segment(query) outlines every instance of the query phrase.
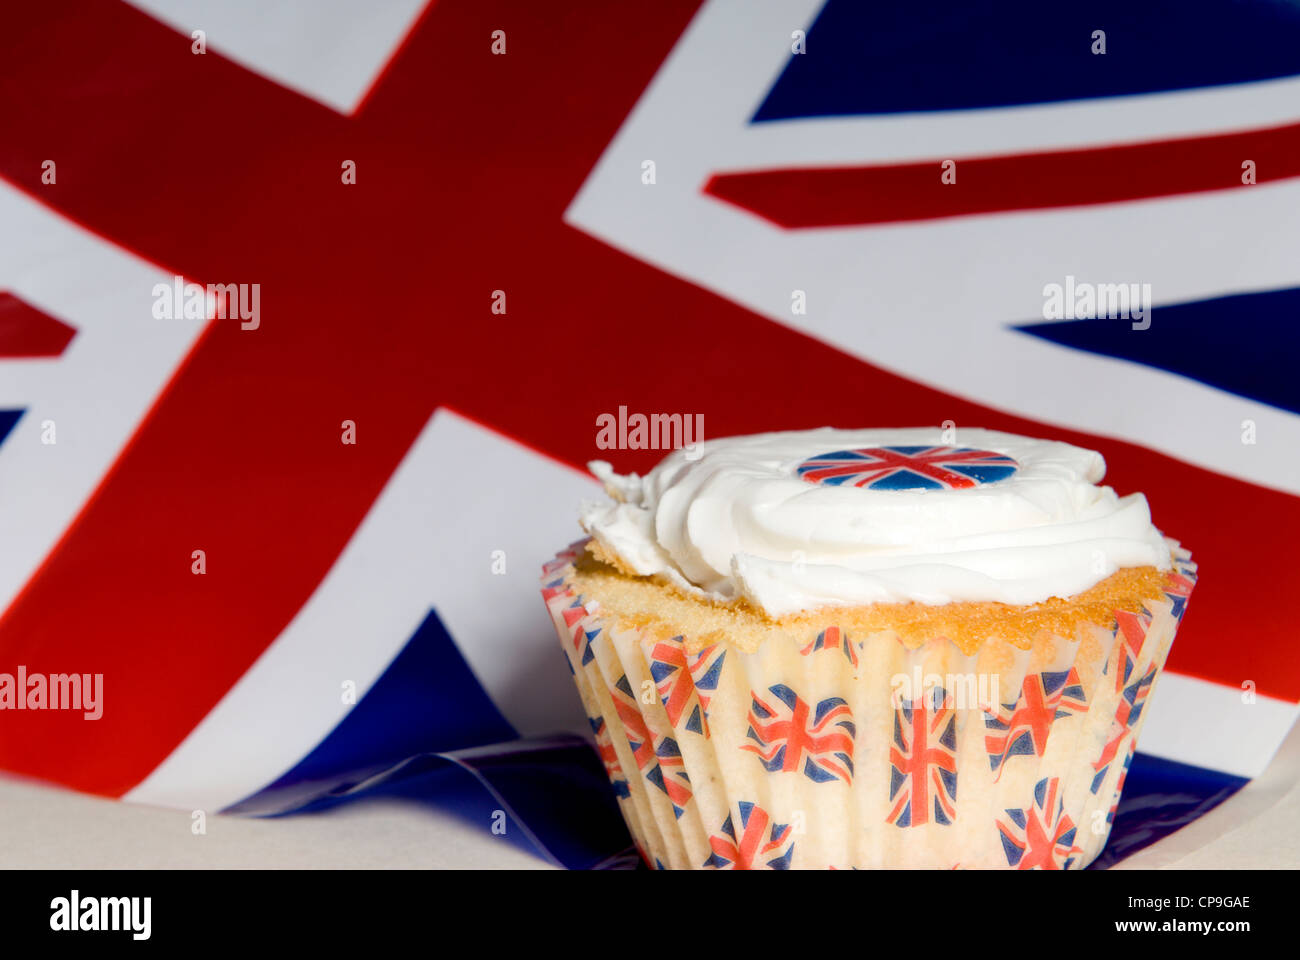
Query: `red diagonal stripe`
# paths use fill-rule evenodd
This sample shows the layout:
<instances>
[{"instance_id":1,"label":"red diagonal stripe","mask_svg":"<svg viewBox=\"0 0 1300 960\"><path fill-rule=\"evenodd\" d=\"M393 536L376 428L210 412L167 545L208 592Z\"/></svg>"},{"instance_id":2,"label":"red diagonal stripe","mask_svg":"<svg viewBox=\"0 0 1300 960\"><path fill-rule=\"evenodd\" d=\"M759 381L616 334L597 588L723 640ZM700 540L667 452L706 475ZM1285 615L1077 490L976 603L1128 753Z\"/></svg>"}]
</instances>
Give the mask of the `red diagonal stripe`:
<instances>
[{"instance_id":1,"label":"red diagonal stripe","mask_svg":"<svg viewBox=\"0 0 1300 960\"><path fill-rule=\"evenodd\" d=\"M784 169L716 174L704 185L705 192L788 229L877 224L1021 210L1072 207L1247 187L1242 183L1243 161L1255 161L1257 183L1300 176L1300 123L1237 133L1118 146L989 157L956 158L956 183L946 184L941 181L941 158L916 163L849 167Z\"/></svg>"},{"instance_id":2,"label":"red diagonal stripe","mask_svg":"<svg viewBox=\"0 0 1300 960\"><path fill-rule=\"evenodd\" d=\"M36 308L9 292L0 291L0 358L39 358L58 357L76 334L74 328Z\"/></svg>"}]
</instances>

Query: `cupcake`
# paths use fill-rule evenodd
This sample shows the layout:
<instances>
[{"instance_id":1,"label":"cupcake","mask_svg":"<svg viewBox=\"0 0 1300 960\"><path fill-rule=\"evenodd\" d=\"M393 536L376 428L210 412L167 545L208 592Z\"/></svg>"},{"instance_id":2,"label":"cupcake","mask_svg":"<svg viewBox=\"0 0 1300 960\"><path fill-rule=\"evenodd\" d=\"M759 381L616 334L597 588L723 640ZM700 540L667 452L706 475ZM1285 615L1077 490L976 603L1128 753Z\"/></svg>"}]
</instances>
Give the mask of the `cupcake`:
<instances>
[{"instance_id":1,"label":"cupcake","mask_svg":"<svg viewBox=\"0 0 1300 960\"><path fill-rule=\"evenodd\" d=\"M590 464L610 499L583 506L579 520L588 537L563 550L544 570L543 593L627 825L647 865L671 869L980 868L1081 869L1104 847L1153 686L1160 674L1196 575L1188 553L1155 529L1143 494L1123 496L1100 484L1106 467L1100 454L1066 444L977 429L960 430L960 444L932 429L825 429L709 440L702 448L672 453L645 477L616 475L603 461Z\"/></svg>"}]
</instances>

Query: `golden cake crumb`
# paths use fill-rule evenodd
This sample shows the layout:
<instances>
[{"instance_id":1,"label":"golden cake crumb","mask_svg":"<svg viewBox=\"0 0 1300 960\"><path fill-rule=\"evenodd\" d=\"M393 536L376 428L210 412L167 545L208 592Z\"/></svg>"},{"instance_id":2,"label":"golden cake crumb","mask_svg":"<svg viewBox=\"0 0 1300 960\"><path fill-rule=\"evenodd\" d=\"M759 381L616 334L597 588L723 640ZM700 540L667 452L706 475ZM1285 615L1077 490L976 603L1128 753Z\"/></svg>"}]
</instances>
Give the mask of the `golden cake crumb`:
<instances>
[{"instance_id":1,"label":"golden cake crumb","mask_svg":"<svg viewBox=\"0 0 1300 960\"><path fill-rule=\"evenodd\" d=\"M728 605L691 595L660 579L634 576L608 562L607 555L593 540L576 560L567 580L586 602L598 601L601 616L661 639L684 636L688 651L696 651L717 642L725 642L746 652L753 652L770 638L781 637L803 643L832 624L858 636L892 630L903 644L913 649L936 637L945 637L969 655L994 639L1027 650L1051 636L1074 638L1078 629L1088 624L1111 624L1116 610L1136 612L1149 600L1161 599L1169 573L1150 566L1121 569L1088 590L1069 598L1053 597L1041 603L1022 606L992 602L958 602L934 606L914 602L882 603L852 607L829 607L773 619L744 600Z\"/></svg>"}]
</instances>

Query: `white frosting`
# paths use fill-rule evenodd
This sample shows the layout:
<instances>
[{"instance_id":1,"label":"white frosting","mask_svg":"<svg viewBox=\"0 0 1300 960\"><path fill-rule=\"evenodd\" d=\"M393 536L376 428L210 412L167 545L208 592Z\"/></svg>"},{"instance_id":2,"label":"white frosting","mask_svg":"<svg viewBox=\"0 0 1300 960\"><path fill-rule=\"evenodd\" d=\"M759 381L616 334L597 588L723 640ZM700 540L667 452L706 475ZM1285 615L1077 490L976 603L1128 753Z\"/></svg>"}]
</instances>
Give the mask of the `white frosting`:
<instances>
[{"instance_id":1,"label":"white frosting","mask_svg":"<svg viewBox=\"0 0 1300 960\"><path fill-rule=\"evenodd\" d=\"M801 461L834 451L887 446L941 445L940 430L927 428L846 430L824 429L708 440L690 456L676 450L644 477L616 475L605 461L589 464L614 501L583 505L582 527L629 571L662 577L687 590L725 602L744 597L770 615L779 616L825 606L907 601L935 604L967 600L1027 604L1083 592L1121 568L1149 565L1168 570L1171 554L1140 493L1119 498L1111 488L1098 485L1106 470L1101 454L1074 446L981 429L961 429L952 445L1012 456L1019 468L1008 478L958 489L877 489L809 483L795 472Z\"/></svg>"}]
</instances>

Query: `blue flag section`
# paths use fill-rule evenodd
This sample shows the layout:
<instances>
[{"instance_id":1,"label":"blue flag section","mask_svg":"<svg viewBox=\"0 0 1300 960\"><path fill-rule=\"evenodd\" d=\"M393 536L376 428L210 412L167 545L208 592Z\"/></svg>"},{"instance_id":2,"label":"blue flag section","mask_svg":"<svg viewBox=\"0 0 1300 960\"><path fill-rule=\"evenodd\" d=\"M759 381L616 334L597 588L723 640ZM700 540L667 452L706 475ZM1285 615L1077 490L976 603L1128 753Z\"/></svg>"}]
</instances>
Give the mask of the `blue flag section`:
<instances>
[{"instance_id":1,"label":"blue flag section","mask_svg":"<svg viewBox=\"0 0 1300 960\"><path fill-rule=\"evenodd\" d=\"M231 812L257 813L279 812L320 797L322 784L333 790L371 778L414 756L515 739L519 736L479 685L451 637L432 610L398 656L341 722L301 761L262 791L231 808Z\"/></svg>"},{"instance_id":2,"label":"blue flag section","mask_svg":"<svg viewBox=\"0 0 1300 960\"><path fill-rule=\"evenodd\" d=\"M435 806L561 867L596 868L626 864L631 843L599 758L589 744L574 735L522 740L483 690L435 612L431 610L423 624L362 699L313 751L273 783L223 812L260 816L321 812L341 803L391 798Z\"/></svg>"},{"instance_id":3,"label":"blue flag section","mask_svg":"<svg viewBox=\"0 0 1300 960\"><path fill-rule=\"evenodd\" d=\"M479 829L559 867L574 869L634 868L639 862L599 759L588 743L575 735L515 741L470 750L413 755L384 768L337 772L334 778L315 781L311 790L264 791L224 812L265 816L320 814L340 804L390 800L435 808L453 814L469 828Z\"/></svg>"},{"instance_id":4,"label":"blue flag section","mask_svg":"<svg viewBox=\"0 0 1300 960\"><path fill-rule=\"evenodd\" d=\"M808 32L807 46L815 55L794 56L754 116L755 122L814 117L989 108L1158 92L1264 80L1300 73L1300 6L1284 2L1250 4L1224 1L1197 4L1194 16L1186 4L1167 0L1137 4L1108 0L1086 4L1042 4L1026 0L992 4L949 1L926 5L922 30L915 7L829 0ZM1104 61L1092 51L1099 29L1105 33ZM1197 56L1192 51L1213 49L1213 55Z\"/></svg>"},{"instance_id":5,"label":"blue flag section","mask_svg":"<svg viewBox=\"0 0 1300 960\"><path fill-rule=\"evenodd\" d=\"M1134 754L1107 845L1089 869L1105 869L1195 820L1231 796L1247 783L1247 779L1139 753Z\"/></svg>"},{"instance_id":6,"label":"blue flag section","mask_svg":"<svg viewBox=\"0 0 1300 960\"><path fill-rule=\"evenodd\" d=\"M1067 347L1138 363L1177 374L1294 413L1300 413L1300 380L1295 375L1294 353L1277 347L1292 338L1300 308L1300 287L1229 296L1161 307L1144 329L1134 329L1131 319L1099 317L1023 324L1014 329Z\"/></svg>"},{"instance_id":7,"label":"blue flag section","mask_svg":"<svg viewBox=\"0 0 1300 960\"><path fill-rule=\"evenodd\" d=\"M0 444L2 444L21 418L24 412L23 410L0 410Z\"/></svg>"}]
</instances>

